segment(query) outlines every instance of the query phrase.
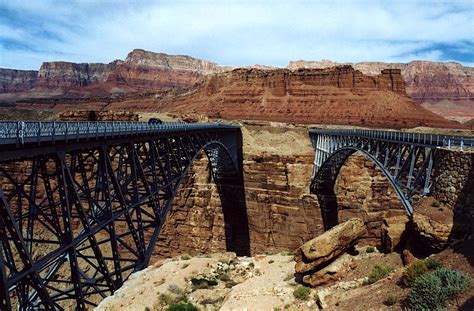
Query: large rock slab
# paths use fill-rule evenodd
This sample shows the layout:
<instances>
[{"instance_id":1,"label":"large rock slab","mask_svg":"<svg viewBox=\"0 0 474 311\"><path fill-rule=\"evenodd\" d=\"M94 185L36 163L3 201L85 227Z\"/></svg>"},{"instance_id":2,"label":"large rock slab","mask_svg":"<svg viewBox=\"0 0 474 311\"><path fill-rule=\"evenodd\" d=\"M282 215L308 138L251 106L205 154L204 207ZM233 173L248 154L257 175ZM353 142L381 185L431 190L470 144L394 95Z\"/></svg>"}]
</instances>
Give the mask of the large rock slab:
<instances>
[{"instance_id":1,"label":"large rock slab","mask_svg":"<svg viewBox=\"0 0 474 311\"><path fill-rule=\"evenodd\" d=\"M295 269L297 273L305 273L311 271L335 258L354 245L358 238L362 236L367 232L363 221L358 218L353 218L336 226L317 237L307 242L295 251L295 260L296 262Z\"/></svg>"},{"instance_id":2,"label":"large rock slab","mask_svg":"<svg viewBox=\"0 0 474 311\"><path fill-rule=\"evenodd\" d=\"M421 242L435 250L443 250L447 246L453 227L453 220L446 217L442 222L434 219L426 215L418 213L415 211L413 215L413 225L415 233L420 237Z\"/></svg>"},{"instance_id":3,"label":"large rock slab","mask_svg":"<svg viewBox=\"0 0 474 311\"><path fill-rule=\"evenodd\" d=\"M409 220L408 216L404 215L399 215L401 216L396 216L384 218L381 229L381 241L384 252L388 253L393 252L395 248L397 248L402 240L402 236L407 233L406 231Z\"/></svg>"}]
</instances>

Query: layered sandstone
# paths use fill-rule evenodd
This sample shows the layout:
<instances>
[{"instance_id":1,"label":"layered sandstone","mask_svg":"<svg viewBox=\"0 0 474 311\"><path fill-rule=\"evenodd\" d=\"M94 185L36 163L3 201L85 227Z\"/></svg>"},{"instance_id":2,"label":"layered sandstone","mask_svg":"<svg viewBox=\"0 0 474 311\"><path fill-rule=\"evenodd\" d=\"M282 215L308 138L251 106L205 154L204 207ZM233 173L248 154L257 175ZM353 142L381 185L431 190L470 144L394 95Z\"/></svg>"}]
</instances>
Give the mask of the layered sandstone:
<instances>
[{"instance_id":1,"label":"layered sandstone","mask_svg":"<svg viewBox=\"0 0 474 311\"><path fill-rule=\"evenodd\" d=\"M10 93L26 91L32 88L36 84L38 72L33 70L24 70L6 69L0 68L0 93Z\"/></svg>"},{"instance_id":2,"label":"layered sandstone","mask_svg":"<svg viewBox=\"0 0 474 311\"><path fill-rule=\"evenodd\" d=\"M399 70L391 69L383 70L379 76L369 76L349 66L343 66L326 69L302 69L294 71L285 69L273 70L238 69L209 77L185 94L154 99L150 101L135 102L131 103L135 109L158 109L162 111L176 113L196 113L235 119L249 119L307 123L341 124L399 128L423 125L434 127L454 127L459 126L436 115L415 104L406 96L405 85Z\"/></svg>"},{"instance_id":3,"label":"layered sandstone","mask_svg":"<svg viewBox=\"0 0 474 311\"><path fill-rule=\"evenodd\" d=\"M113 66L106 64L102 64L98 63L94 64L82 63L81 64L68 62L44 62L42 65L38 73L38 79L36 86L40 88L54 88L83 87L105 80L106 79Z\"/></svg>"},{"instance_id":4,"label":"layered sandstone","mask_svg":"<svg viewBox=\"0 0 474 311\"><path fill-rule=\"evenodd\" d=\"M407 93L411 98L421 100L433 99L437 100L446 99L472 99L474 95L474 68L453 62L447 62L414 61L407 63L362 62L358 63L344 63L344 65L349 65L367 75L378 75L382 69L396 69L401 70L401 74L403 79L407 85ZM291 61L287 67L289 70L298 70L302 68L315 68L322 69L337 66L342 64L327 60L317 61L301 61Z\"/></svg>"},{"instance_id":5,"label":"layered sandstone","mask_svg":"<svg viewBox=\"0 0 474 311\"><path fill-rule=\"evenodd\" d=\"M408 63L393 63L373 62L345 63L366 74L371 75L377 75L382 69L397 69L401 70L401 75L407 86L407 93L411 98L417 102L423 103L424 107L440 115L461 121L474 117L474 68L454 62L413 61ZM327 60L317 61L305 61L302 60L290 62L287 68L293 70L297 70L303 68L327 68L342 64Z\"/></svg>"}]
</instances>

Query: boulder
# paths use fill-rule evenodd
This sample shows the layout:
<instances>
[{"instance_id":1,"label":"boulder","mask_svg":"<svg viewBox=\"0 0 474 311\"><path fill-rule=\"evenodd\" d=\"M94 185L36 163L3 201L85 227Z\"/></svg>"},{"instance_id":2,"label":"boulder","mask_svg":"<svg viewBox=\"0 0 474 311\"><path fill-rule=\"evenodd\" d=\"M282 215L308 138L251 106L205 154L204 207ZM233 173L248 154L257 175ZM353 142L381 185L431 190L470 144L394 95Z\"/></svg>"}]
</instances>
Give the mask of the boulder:
<instances>
[{"instance_id":1,"label":"boulder","mask_svg":"<svg viewBox=\"0 0 474 311\"><path fill-rule=\"evenodd\" d=\"M381 239L382 249L387 253L393 252L395 248L397 248L402 240L402 236L407 234L406 228L409 221L408 216L404 215L399 215L401 216L396 216L384 218L381 228Z\"/></svg>"},{"instance_id":2,"label":"boulder","mask_svg":"<svg viewBox=\"0 0 474 311\"><path fill-rule=\"evenodd\" d=\"M345 273L351 269L352 261L352 255L344 254L332 262L327 266L309 275L303 276L303 282L313 287L324 285L330 282L339 280Z\"/></svg>"},{"instance_id":3,"label":"boulder","mask_svg":"<svg viewBox=\"0 0 474 311\"><path fill-rule=\"evenodd\" d=\"M336 226L325 232L321 235L307 242L295 251L295 260L296 262L295 269L297 273L305 273L314 270L318 267L327 263L341 254L354 245L358 238L362 237L367 232L363 221L358 218L353 218Z\"/></svg>"},{"instance_id":4,"label":"boulder","mask_svg":"<svg viewBox=\"0 0 474 311\"><path fill-rule=\"evenodd\" d=\"M443 222L433 219L426 215L418 213L415 211L412 218L414 230L416 234L424 244L435 250L441 251L446 247L453 227L453 223L452 219L444 219Z\"/></svg>"}]
</instances>

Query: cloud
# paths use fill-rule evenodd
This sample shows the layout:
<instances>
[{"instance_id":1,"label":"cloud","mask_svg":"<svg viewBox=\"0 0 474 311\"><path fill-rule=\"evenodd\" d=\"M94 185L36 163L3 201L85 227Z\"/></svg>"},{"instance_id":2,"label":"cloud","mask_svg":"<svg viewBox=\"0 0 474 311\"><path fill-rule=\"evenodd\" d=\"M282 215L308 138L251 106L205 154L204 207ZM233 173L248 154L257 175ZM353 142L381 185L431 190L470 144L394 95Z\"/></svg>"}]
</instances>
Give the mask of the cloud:
<instances>
[{"instance_id":1,"label":"cloud","mask_svg":"<svg viewBox=\"0 0 474 311\"><path fill-rule=\"evenodd\" d=\"M141 48L153 51L174 54L184 54L213 61L227 65L248 65L257 63L284 66L291 60L300 59L314 60L327 59L343 62L372 61L407 61L419 59L473 63L474 40L472 31L474 10L471 0L463 1L298 1L233 1L182 1L56 1L52 0L24 1L0 0L0 67L38 69L42 61L61 60L77 62L109 62L118 58L123 59L133 48Z\"/></svg>"}]
</instances>

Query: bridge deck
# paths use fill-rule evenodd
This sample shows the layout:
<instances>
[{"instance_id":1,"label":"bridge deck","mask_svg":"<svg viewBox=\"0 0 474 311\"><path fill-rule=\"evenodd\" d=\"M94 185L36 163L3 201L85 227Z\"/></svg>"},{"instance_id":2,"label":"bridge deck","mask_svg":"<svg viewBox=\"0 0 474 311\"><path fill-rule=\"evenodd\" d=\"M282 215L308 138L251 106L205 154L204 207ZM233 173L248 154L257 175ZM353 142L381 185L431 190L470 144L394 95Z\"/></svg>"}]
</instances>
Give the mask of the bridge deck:
<instances>
[{"instance_id":1,"label":"bridge deck","mask_svg":"<svg viewBox=\"0 0 474 311\"><path fill-rule=\"evenodd\" d=\"M375 130L353 129L327 129L313 128L308 131L313 134L337 136L345 136L365 138L377 140L381 140L393 142L405 143L435 147L458 147L462 148L467 147L474 147L474 137L452 136L433 134L428 134L408 132Z\"/></svg>"},{"instance_id":2,"label":"bridge deck","mask_svg":"<svg viewBox=\"0 0 474 311\"><path fill-rule=\"evenodd\" d=\"M110 138L142 135L165 134L202 129L202 130L217 129L232 129L239 128L239 126L220 124L222 123L197 123L191 124L187 123L167 122L159 124L151 124L143 122L130 122L114 121L92 122L54 122L14 121L5 121L0 123L0 145L14 145L19 146L24 144L33 143L66 141L76 141L86 139Z\"/></svg>"}]
</instances>

